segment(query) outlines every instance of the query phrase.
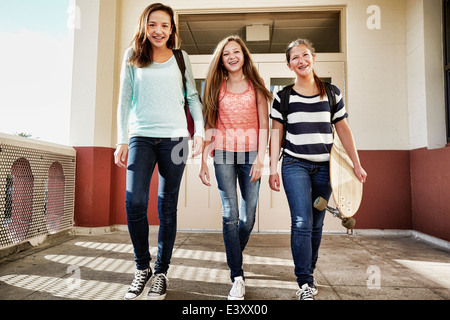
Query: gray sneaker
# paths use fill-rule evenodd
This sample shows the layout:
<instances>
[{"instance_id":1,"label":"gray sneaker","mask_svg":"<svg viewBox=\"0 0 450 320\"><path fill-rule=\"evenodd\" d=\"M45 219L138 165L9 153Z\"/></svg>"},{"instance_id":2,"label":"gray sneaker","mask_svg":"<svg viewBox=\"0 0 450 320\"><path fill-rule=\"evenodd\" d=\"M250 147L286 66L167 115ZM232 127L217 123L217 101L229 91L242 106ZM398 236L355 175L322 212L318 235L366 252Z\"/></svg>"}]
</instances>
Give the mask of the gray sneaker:
<instances>
[{"instance_id":1,"label":"gray sneaker","mask_svg":"<svg viewBox=\"0 0 450 320\"><path fill-rule=\"evenodd\" d=\"M168 284L168 279L166 275L162 273L158 273L160 274L156 274L151 278L150 283L150 288L147 297L147 299L152 300L164 300L166 295L166 292Z\"/></svg>"}]
</instances>

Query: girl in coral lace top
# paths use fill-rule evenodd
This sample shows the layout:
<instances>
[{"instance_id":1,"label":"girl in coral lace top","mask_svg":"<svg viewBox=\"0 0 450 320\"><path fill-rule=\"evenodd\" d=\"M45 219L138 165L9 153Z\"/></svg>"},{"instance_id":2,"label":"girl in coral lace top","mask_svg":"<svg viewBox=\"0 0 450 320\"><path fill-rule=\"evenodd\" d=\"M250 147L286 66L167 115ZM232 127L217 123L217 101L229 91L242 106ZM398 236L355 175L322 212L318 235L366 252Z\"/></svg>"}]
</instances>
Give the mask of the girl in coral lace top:
<instances>
[{"instance_id":1,"label":"girl in coral lace top","mask_svg":"<svg viewBox=\"0 0 450 320\"><path fill-rule=\"evenodd\" d=\"M255 221L255 215L260 184L260 180L264 166L264 159L268 138L268 100L271 100L271 94L266 88L253 63L248 50L242 40L236 36L230 36L221 41L216 48L208 73L203 101L206 124L205 145L200 173L200 179L205 185L210 186L209 170L207 164L208 155L213 153L214 161L214 168L222 203L223 227L223 233L226 255L233 285L227 298L234 300L243 299L245 292L244 273L242 267L242 253L247 243ZM240 207L237 192L237 181L241 192Z\"/></svg>"}]
</instances>

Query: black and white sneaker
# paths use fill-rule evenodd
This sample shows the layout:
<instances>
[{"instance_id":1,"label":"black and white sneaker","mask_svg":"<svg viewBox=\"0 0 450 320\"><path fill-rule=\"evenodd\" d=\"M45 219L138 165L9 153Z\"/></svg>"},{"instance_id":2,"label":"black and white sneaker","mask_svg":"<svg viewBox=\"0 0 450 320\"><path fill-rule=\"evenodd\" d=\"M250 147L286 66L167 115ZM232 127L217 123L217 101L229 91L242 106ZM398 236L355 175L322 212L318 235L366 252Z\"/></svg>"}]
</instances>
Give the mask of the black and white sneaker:
<instances>
[{"instance_id":1,"label":"black and white sneaker","mask_svg":"<svg viewBox=\"0 0 450 320\"><path fill-rule=\"evenodd\" d=\"M168 279L166 275L162 273L158 273L160 274L155 274L150 281L150 288L147 297L147 299L152 300L164 300L166 295L166 292L168 284Z\"/></svg>"},{"instance_id":2,"label":"black and white sneaker","mask_svg":"<svg viewBox=\"0 0 450 320\"><path fill-rule=\"evenodd\" d=\"M302 285L301 289L298 290L296 294L297 294L299 300L314 300L314 296L312 291L308 284L306 283Z\"/></svg>"},{"instance_id":3,"label":"black and white sneaker","mask_svg":"<svg viewBox=\"0 0 450 320\"><path fill-rule=\"evenodd\" d=\"M152 275L152 270L149 268L145 270L135 270L135 276L124 298L126 300L133 300L139 298L142 294L144 290L146 284L151 277Z\"/></svg>"}]
</instances>

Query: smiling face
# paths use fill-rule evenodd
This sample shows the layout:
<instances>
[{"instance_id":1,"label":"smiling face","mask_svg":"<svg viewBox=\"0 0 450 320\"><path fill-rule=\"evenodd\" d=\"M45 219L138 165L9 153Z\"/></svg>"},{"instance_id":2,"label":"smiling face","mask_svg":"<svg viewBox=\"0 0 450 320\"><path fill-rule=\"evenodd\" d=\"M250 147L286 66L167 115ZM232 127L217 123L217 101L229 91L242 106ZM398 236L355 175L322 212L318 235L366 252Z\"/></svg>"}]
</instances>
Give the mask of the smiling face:
<instances>
[{"instance_id":1,"label":"smiling face","mask_svg":"<svg viewBox=\"0 0 450 320\"><path fill-rule=\"evenodd\" d=\"M303 77L308 76L313 73L313 67L315 62L315 58L311 52L308 46L304 45L305 44L301 44L292 48L290 51L290 57L288 67L298 75Z\"/></svg>"},{"instance_id":2,"label":"smiling face","mask_svg":"<svg viewBox=\"0 0 450 320\"><path fill-rule=\"evenodd\" d=\"M148 18L147 27L147 37L151 44L156 48L166 46L167 42L172 34L172 30L171 17L167 12L160 10L151 13Z\"/></svg>"},{"instance_id":3,"label":"smiling face","mask_svg":"<svg viewBox=\"0 0 450 320\"><path fill-rule=\"evenodd\" d=\"M244 64L244 55L241 46L235 41L229 41L225 46L222 53L222 61L224 66L226 70L230 73L236 72L241 70Z\"/></svg>"}]
</instances>

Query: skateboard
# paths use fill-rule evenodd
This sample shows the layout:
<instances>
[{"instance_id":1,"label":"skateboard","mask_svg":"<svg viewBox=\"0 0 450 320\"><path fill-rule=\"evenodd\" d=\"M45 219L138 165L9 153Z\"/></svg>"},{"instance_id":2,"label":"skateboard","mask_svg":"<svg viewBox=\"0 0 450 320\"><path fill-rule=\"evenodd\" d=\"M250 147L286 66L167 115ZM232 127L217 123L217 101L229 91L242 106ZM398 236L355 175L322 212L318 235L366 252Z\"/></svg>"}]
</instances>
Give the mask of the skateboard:
<instances>
[{"instance_id":1,"label":"skateboard","mask_svg":"<svg viewBox=\"0 0 450 320\"><path fill-rule=\"evenodd\" d=\"M322 197L318 197L314 202L314 206L317 210L322 211L325 209L331 213L336 217L342 220L342 225L348 229L353 229L356 221L353 217L358 210L362 200L363 186L354 173L352 162L346 152L336 132L335 131L333 145L330 155L330 179L333 199L337 207L332 207L328 205L328 201Z\"/></svg>"}]
</instances>

